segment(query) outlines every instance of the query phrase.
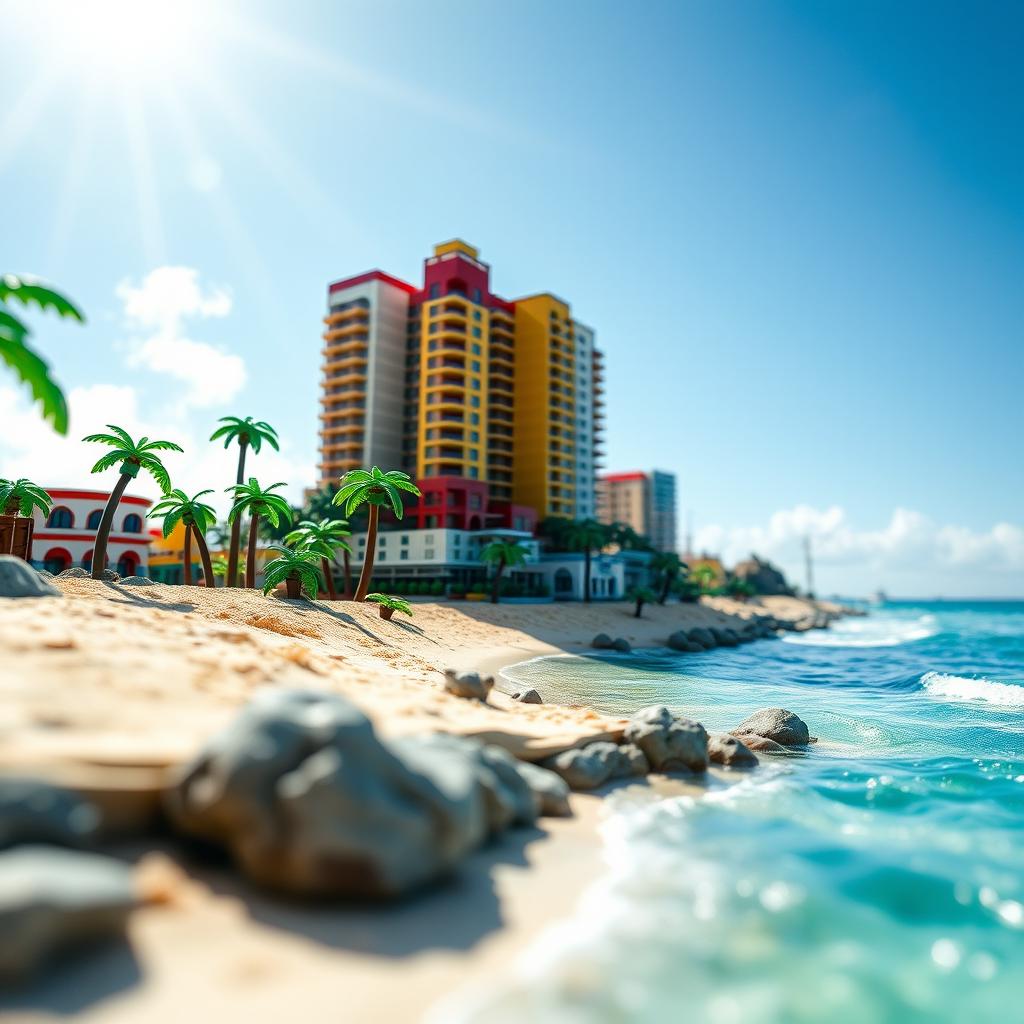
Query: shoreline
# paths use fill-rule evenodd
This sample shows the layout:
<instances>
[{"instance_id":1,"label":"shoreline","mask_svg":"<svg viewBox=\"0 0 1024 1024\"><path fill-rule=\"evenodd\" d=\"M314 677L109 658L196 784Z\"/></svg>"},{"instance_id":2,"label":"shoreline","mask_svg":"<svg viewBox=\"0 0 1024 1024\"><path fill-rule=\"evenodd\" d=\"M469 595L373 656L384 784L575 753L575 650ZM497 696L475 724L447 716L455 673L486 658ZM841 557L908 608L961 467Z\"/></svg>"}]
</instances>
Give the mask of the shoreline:
<instances>
[{"instance_id":1,"label":"shoreline","mask_svg":"<svg viewBox=\"0 0 1024 1024\"><path fill-rule=\"evenodd\" d=\"M60 587L72 601L18 601L0 624L0 644L16 655L0 668L0 692L7 710L0 715L0 741L0 767L63 766L65 778L84 767L127 773L144 754L151 770L178 760L228 719L251 691L268 682L325 687L352 697L386 737L441 727L499 742L528 759L606 734L618 722L584 708L521 704L509 698L506 670L531 658L588 652L586 632L613 631L639 646L663 646L669 626L740 621L752 612L749 605L727 611L719 604L656 606L638 621L625 604L507 606L467 609L450 604L418 605L411 624L384 623L365 606L295 607L248 592L176 587L146 588L126 597L126 589L72 579ZM573 818L543 818L538 828L514 830L465 859L454 880L398 904L364 909L343 905L308 908L261 894L232 871L196 865L158 842L181 882L180 899L136 912L129 925L130 945L35 983L18 998L16 1020L41 1021L64 1015L105 977L123 980L75 1008L83 1021L174 1021L184 998L256 1023L292 1012L298 991L311 1020L328 1019L341 1004L355 1017L415 1020L460 989L494 979L551 924L572 914L585 889L602 875L605 866L600 829L609 793L633 789L639 794L699 794L706 786L678 777L651 775L572 795ZM501 681L488 708L444 694L439 686L440 667L493 673ZM146 664L176 669L178 685L167 687L137 671ZM142 629L138 660L116 643ZM141 852L137 842L114 847L130 860ZM713 769L707 776L712 786L728 780L728 772ZM25 629L28 604L34 605L35 629ZM68 678L82 684L69 705ZM33 677L32 694L16 676Z\"/></svg>"}]
</instances>

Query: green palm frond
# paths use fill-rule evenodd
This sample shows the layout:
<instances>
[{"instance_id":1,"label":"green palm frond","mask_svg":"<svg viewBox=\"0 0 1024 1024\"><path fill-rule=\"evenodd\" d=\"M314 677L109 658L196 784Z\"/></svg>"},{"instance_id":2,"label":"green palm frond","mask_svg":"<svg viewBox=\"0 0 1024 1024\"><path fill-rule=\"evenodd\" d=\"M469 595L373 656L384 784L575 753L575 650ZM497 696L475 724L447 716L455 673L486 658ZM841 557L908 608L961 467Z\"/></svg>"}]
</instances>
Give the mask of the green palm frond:
<instances>
[{"instance_id":1,"label":"green palm frond","mask_svg":"<svg viewBox=\"0 0 1024 1024\"><path fill-rule=\"evenodd\" d=\"M258 454L264 442L270 444L275 450L279 450L278 436L275 428L265 421L256 421L251 417L225 416L218 421L224 425L217 428L210 437L211 441L225 438L224 448L228 448L234 440L241 444L248 444Z\"/></svg>"},{"instance_id":2,"label":"green palm frond","mask_svg":"<svg viewBox=\"0 0 1024 1024\"><path fill-rule=\"evenodd\" d=\"M5 274L0 277L0 301L15 299L27 307L34 304L42 310L55 310L59 316L74 319L81 323L85 323L85 317L73 303L58 292L41 283L38 279L24 275Z\"/></svg>"},{"instance_id":3,"label":"green palm frond","mask_svg":"<svg viewBox=\"0 0 1024 1024\"><path fill-rule=\"evenodd\" d=\"M66 436L68 429L68 408L63 392L50 375L48 364L24 343L0 335L0 360L12 369L21 382L28 386L32 400L41 403L43 418L51 422L55 431Z\"/></svg>"},{"instance_id":4,"label":"green palm frond","mask_svg":"<svg viewBox=\"0 0 1024 1024\"><path fill-rule=\"evenodd\" d=\"M203 490L190 498L182 489L173 489L166 492L162 500L152 507L147 514L148 519L163 516L163 536L168 537L179 522L194 526L196 530L204 534L216 522L216 515L213 508L199 500L206 495L215 493L211 490Z\"/></svg>"},{"instance_id":5,"label":"green palm frond","mask_svg":"<svg viewBox=\"0 0 1024 1024\"><path fill-rule=\"evenodd\" d=\"M121 451L115 451L104 456L95 463L91 470L91 473L97 473L105 471L123 462L125 458L125 453Z\"/></svg>"},{"instance_id":6,"label":"green palm frond","mask_svg":"<svg viewBox=\"0 0 1024 1024\"><path fill-rule=\"evenodd\" d=\"M251 477L247 483L233 486L227 489L234 498L234 503L227 517L230 523L244 513L263 517L276 527L282 520L289 521L292 516L292 510L283 496L272 493L275 489L286 486L285 482L277 482L263 489L255 477Z\"/></svg>"},{"instance_id":7,"label":"green palm frond","mask_svg":"<svg viewBox=\"0 0 1024 1024\"><path fill-rule=\"evenodd\" d=\"M419 496L421 492L405 473L398 471L383 471L375 465L369 471L361 469L351 471L342 478L340 489L334 498L334 504L344 506L346 514L350 515L363 504L382 506L389 505L398 520L404 515L401 491Z\"/></svg>"},{"instance_id":8,"label":"green palm frond","mask_svg":"<svg viewBox=\"0 0 1024 1024\"><path fill-rule=\"evenodd\" d=\"M480 556L482 561L489 564L499 564L503 562L507 568L524 564L529 553L525 547L518 543L503 541L494 541L486 546L481 552Z\"/></svg>"},{"instance_id":9,"label":"green palm frond","mask_svg":"<svg viewBox=\"0 0 1024 1024\"><path fill-rule=\"evenodd\" d=\"M314 599L318 589L320 576L315 564L320 556L308 550L295 550L279 545L271 545L272 549L281 552L279 556L267 562L264 568L264 583L263 590L265 594L294 574L298 578L307 594Z\"/></svg>"},{"instance_id":10,"label":"green palm frond","mask_svg":"<svg viewBox=\"0 0 1024 1024\"><path fill-rule=\"evenodd\" d=\"M32 515L33 509L38 507L45 515L52 506L53 502L48 493L43 489L26 478L20 478L16 480L0 480L0 512L1 514L9 503L16 503L19 513L25 517Z\"/></svg>"},{"instance_id":11,"label":"green palm frond","mask_svg":"<svg viewBox=\"0 0 1024 1024\"><path fill-rule=\"evenodd\" d=\"M113 467L118 462L122 463L121 473L131 471L131 476L138 470L130 470L132 466L144 469L150 474L165 494L172 490L169 475L161 460L152 452L163 451L182 452L182 448L174 442L159 440L152 441L144 436L136 443L125 429L113 424L106 424L110 433L98 433L85 436L82 441L105 444L113 447L114 451L100 459L92 469L93 474Z\"/></svg>"},{"instance_id":12,"label":"green palm frond","mask_svg":"<svg viewBox=\"0 0 1024 1024\"><path fill-rule=\"evenodd\" d=\"M366 595L366 601L375 603L386 608L405 614L411 617L413 616L413 611L408 601L400 597L388 595L381 593L374 593Z\"/></svg>"}]
</instances>

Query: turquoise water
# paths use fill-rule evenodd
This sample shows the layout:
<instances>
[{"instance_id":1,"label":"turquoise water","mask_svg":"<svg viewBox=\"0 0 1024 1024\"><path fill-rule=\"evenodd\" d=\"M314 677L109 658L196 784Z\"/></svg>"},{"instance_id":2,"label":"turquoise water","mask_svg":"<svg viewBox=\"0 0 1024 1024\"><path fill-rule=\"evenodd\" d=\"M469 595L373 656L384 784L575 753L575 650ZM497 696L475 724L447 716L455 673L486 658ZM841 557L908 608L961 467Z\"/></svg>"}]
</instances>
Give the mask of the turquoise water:
<instances>
[{"instance_id":1,"label":"turquoise water","mask_svg":"<svg viewBox=\"0 0 1024 1024\"><path fill-rule=\"evenodd\" d=\"M515 1022L804 1022L970 1022L1024 1020L1024 602L889 604L865 619L847 619L829 630L692 656L653 652L628 657L543 659L519 666L509 674L552 699L579 701L618 714L658 701L680 708L713 730L731 727L760 706L784 706L800 714L820 739L807 756L768 760L736 785L711 785L702 800L616 794L605 832L610 873L587 895L576 917L553 929L526 957L520 979L465 1017L481 1024Z\"/></svg>"}]
</instances>

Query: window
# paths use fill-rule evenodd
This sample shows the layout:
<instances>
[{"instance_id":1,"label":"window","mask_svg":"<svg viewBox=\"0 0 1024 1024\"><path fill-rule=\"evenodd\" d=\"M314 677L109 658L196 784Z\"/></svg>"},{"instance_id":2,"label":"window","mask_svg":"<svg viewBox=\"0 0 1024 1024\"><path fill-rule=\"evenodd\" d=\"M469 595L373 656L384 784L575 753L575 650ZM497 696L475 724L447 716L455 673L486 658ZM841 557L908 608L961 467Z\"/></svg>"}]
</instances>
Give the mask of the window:
<instances>
[{"instance_id":1,"label":"window","mask_svg":"<svg viewBox=\"0 0 1024 1024\"><path fill-rule=\"evenodd\" d=\"M387 556L387 551L382 549L378 551L377 556L378 561L382 561L386 560Z\"/></svg>"},{"instance_id":2,"label":"window","mask_svg":"<svg viewBox=\"0 0 1024 1024\"><path fill-rule=\"evenodd\" d=\"M59 506L51 510L46 525L52 528L71 528L73 525L73 516L69 508Z\"/></svg>"},{"instance_id":3,"label":"window","mask_svg":"<svg viewBox=\"0 0 1024 1024\"><path fill-rule=\"evenodd\" d=\"M102 509L97 509L90 512L87 518L86 525L86 529L93 530L98 530L102 517Z\"/></svg>"},{"instance_id":4,"label":"window","mask_svg":"<svg viewBox=\"0 0 1024 1024\"><path fill-rule=\"evenodd\" d=\"M434 558L434 548L427 548L424 553L426 559L431 560Z\"/></svg>"},{"instance_id":5,"label":"window","mask_svg":"<svg viewBox=\"0 0 1024 1024\"><path fill-rule=\"evenodd\" d=\"M471 344L471 350L473 355L480 355L482 350L480 344L475 342Z\"/></svg>"},{"instance_id":6,"label":"window","mask_svg":"<svg viewBox=\"0 0 1024 1024\"><path fill-rule=\"evenodd\" d=\"M400 560L408 560L408 549L403 549L400 553Z\"/></svg>"},{"instance_id":7,"label":"window","mask_svg":"<svg viewBox=\"0 0 1024 1024\"><path fill-rule=\"evenodd\" d=\"M431 299L435 299L439 298L440 294L440 285L436 283L431 285L429 291L429 295Z\"/></svg>"},{"instance_id":8,"label":"window","mask_svg":"<svg viewBox=\"0 0 1024 1024\"><path fill-rule=\"evenodd\" d=\"M474 288L472 294L473 301L476 303L481 303L482 297L480 288Z\"/></svg>"},{"instance_id":9,"label":"window","mask_svg":"<svg viewBox=\"0 0 1024 1024\"><path fill-rule=\"evenodd\" d=\"M387 536L381 535L378 540L378 546L382 547L386 546Z\"/></svg>"},{"instance_id":10,"label":"window","mask_svg":"<svg viewBox=\"0 0 1024 1024\"><path fill-rule=\"evenodd\" d=\"M481 495L478 493L474 493L470 496L469 505L470 509L475 510L481 509L482 505Z\"/></svg>"},{"instance_id":11,"label":"window","mask_svg":"<svg viewBox=\"0 0 1024 1024\"><path fill-rule=\"evenodd\" d=\"M478 413L470 413L470 423L475 426L479 425L480 420ZM478 399L477 402L478 405Z\"/></svg>"},{"instance_id":12,"label":"window","mask_svg":"<svg viewBox=\"0 0 1024 1024\"><path fill-rule=\"evenodd\" d=\"M475 338L480 338L482 335L481 328L473 325L472 330L472 336Z\"/></svg>"},{"instance_id":13,"label":"window","mask_svg":"<svg viewBox=\"0 0 1024 1024\"><path fill-rule=\"evenodd\" d=\"M471 443L479 443L479 431L470 431L470 439Z\"/></svg>"},{"instance_id":14,"label":"window","mask_svg":"<svg viewBox=\"0 0 1024 1024\"><path fill-rule=\"evenodd\" d=\"M474 479L478 478L478 468L475 466L470 466L468 469L468 474L469 478Z\"/></svg>"},{"instance_id":15,"label":"window","mask_svg":"<svg viewBox=\"0 0 1024 1024\"><path fill-rule=\"evenodd\" d=\"M403 534L400 539L401 546L407 546L409 543L409 538L407 534Z\"/></svg>"},{"instance_id":16,"label":"window","mask_svg":"<svg viewBox=\"0 0 1024 1024\"><path fill-rule=\"evenodd\" d=\"M470 403L471 407L475 408L479 408L480 404L480 397L477 395L470 395ZM478 381L477 384L478 387Z\"/></svg>"},{"instance_id":17,"label":"window","mask_svg":"<svg viewBox=\"0 0 1024 1024\"><path fill-rule=\"evenodd\" d=\"M480 383L480 379L475 377L471 379L471 387L475 390L480 390L481 385Z\"/></svg>"},{"instance_id":18,"label":"window","mask_svg":"<svg viewBox=\"0 0 1024 1024\"><path fill-rule=\"evenodd\" d=\"M476 309L473 312L473 319L477 321L481 321L481 314L480 310Z\"/></svg>"},{"instance_id":19,"label":"window","mask_svg":"<svg viewBox=\"0 0 1024 1024\"><path fill-rule=\"evenodd\" d=\"M471 360L471 368L472 372L477 373L481 373L481 366L480 362L476 360Z\"/></svg>"},{"instance_id":20,"label":"window","mask_svg":"<svg viewBox=\"0 0 1024 1024\"><path fill-rule=\"evenodd\" d=\"M139 515L132 513L125 517L123 525L123 531L127 533L142 533L142 519Z\"/></svg>"},{"instance_id":21,"label":"window","mask_svg":"<svg viewBox=\"0 0 1024 1024\"><path fill-rule=\"evenodd\" d=\"M434 544L434 534L425 534L424 539L424 544Z\"/></svg>"},{"instance_id":22,"label":"window","mask_svg":"<svg viewBox=\"0 0 1024 1024\"><path fill-rule=\"evenodd\" d=\"M469 449L469 457L471 461L479 461L479 453L478 449Z\"/></svg>"}]
</instances>

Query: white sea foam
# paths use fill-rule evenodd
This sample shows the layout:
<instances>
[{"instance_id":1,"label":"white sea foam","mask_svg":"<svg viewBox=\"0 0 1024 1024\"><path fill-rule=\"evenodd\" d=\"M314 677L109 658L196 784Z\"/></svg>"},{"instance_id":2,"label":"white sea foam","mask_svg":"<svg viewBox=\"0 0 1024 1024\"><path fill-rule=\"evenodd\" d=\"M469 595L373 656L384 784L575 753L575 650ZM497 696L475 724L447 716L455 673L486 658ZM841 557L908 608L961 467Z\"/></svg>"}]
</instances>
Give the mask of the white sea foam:
<instances>
[{"instance_id":1,"label":"white sea foam","mask_svg":"<svg viewBox=\"0 0 1024 1024\"><path fill-rule=\"evenodd\" d=\"M954 675L930 671L921 677L921 683L924 689L931 697L952 702L983 703L1010 708L1024 708L1024 685L997 682L982 678L961 677Z\"/></svg>"},{"instance_id":2,"label":"white sea foam","mask_svg":"<svg viewBox=\"0 0 1024 1024\"><path fill-rule=\"evenodd\" d=\"M788 634L783 637L784 642L800 645L830 647L889 647L927 638L935 635L938 631L935 616L923 615L913 619L871 616L839 620L826 630L813 630L796 634Z\"/></svg>"}]
</instances>

